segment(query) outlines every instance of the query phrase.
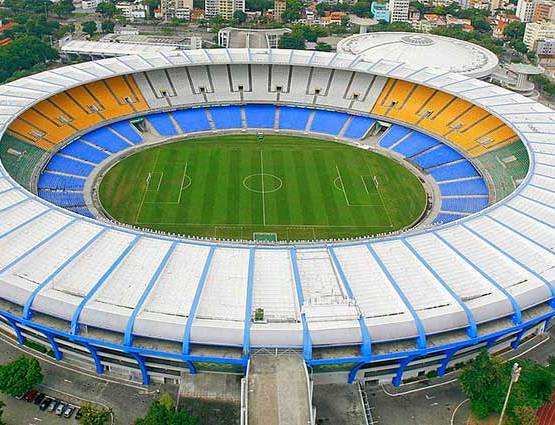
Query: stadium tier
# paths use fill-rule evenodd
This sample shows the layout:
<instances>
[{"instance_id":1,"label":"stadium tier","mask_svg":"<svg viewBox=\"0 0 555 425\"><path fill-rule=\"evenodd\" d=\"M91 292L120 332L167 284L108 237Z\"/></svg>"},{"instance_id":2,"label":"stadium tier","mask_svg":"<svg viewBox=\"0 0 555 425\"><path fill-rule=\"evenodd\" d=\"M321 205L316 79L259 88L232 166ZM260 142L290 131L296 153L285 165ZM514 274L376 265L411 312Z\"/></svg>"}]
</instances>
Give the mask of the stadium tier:
<instances>
[{"instance_id":1,"label":"stadium tier","mask_svg":"<svg viewBox=\"0 0 555 425\"><path fill-rule=\"evenodd\" d=\"M0 86L0 242L0 328L23 345L27 340L49 347L56 358L141 382L179 380L182 374L203 371L243 373L254 348L298 349L314 373L332 373L341 380L391 381L395 384L431 371L442 375L456 364L472 358L483 347L495 352L519 346L523 341L545 331L555 313L555 220L555 145L554 112L519 95L478 80L436 69L383 61L371 63L338 53L258 49L213 49L157 55L119 57L58 68ZM216 134L220 132L290 132L349 143L389 155L419 173L435 189L429 223L397 235L341 241L260 244L253 242L181 238L142 231L93 218L87 184L97 168L144 146L178 136Z\"/></svg>"}]
</instances>

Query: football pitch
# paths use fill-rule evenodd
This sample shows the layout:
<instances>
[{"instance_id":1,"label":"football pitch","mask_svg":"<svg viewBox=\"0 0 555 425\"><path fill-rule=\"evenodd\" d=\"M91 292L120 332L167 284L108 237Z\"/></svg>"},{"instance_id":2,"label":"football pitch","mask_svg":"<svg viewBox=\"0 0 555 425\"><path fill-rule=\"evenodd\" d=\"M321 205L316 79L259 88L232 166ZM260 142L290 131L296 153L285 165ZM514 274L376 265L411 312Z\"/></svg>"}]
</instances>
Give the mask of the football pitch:
<instances>
[{"instance_id":1,"label":"football pitch","mask_svg":"<svg viewBox=\"0 0 555 425\"><path fill-rule=\"evenodd\" d=\"M420 217L426 205L425 190L417 177L397 162L376 153L333 142L290 136L265 135L261 142L256 135L228 135L180 141L148 148L122 160L109 170L100 185L100 197L103 208L117 221L147 228L185 235L225 239L298 240L345 238L389 232L408 226Z\"/></svg>"}]
</instances>

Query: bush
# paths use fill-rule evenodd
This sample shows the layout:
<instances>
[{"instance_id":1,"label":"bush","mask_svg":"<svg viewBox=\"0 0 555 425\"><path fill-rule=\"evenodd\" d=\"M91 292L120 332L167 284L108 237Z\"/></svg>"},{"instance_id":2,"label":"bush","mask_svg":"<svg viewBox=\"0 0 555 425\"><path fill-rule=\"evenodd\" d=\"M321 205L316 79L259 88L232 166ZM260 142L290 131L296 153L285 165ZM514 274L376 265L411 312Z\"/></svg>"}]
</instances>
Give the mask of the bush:
<instances>
[{"instance_id":1,"label":"bush","mask_svg":"<svg viewBox=\"0 0 555 425\"><path fill-rule=\"evenodd\" d=\"M39 362L33 358L25 356L22 356L17 359L0 367L0 391L9 395L14 396L20 395L25 393L32 389L34 386L42 382L43 378Z\"/></svg>"}]
</instances>

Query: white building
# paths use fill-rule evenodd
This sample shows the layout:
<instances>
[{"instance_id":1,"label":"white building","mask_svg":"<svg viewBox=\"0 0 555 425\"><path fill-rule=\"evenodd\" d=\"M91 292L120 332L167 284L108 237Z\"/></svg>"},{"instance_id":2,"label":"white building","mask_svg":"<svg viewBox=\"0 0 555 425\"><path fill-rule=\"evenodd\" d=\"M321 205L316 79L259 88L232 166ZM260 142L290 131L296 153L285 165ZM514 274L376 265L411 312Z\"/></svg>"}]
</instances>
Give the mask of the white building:
<instances>
[{"instance_id":1,"label":"white building","mask_svg":"<svg viewBox=\"0 0 555 425\"><path fill-rule=\"evenodd\" d=\"M160 8L161 16L164 20L169 20L173 18L188 20L190 19L192 8L193 10L193 0L161 0L160 4Z\"/></svg>"},{"instance_id":2,"label":"white building","mask_svg":"<svg viewBox=\"0 0 555 425\"><path fill-rule=\"evenodd\" d=\"M121 11L122 15L129 20L133 21L136 19L144 19L148 17L149 11L149 5L143 4L141 0L136 0L135 3L120 2L116 4L116 8Z\"/></svg>"},{"instance_id":3,"label":"white building","mask_svg":"<svg viewBox=\"0 0 555 425\"><path fill-rule=\"evenodd\" d=\"M525 23L532 22L535 6L535 0L518 0L517 7L516 15L520 20L520 21Z\"/></svg>"},{"instance_id":4,"label":"white building","mask_svg":"<svg viewBox=\"0 0 555 425\"><path fill-rule=\"evenodd\" d=\"M409 22L409 0L389 0L388 6L390 13L390 22Z\"/></svg>"},{"instance_id":5,"label":"white building","mask_svg":"<svg viewBox=\"0 0 555 425\"><path fill-rule=\"evenodd\" d=\"M205 0L205 17L211 17L219 15L226 19L232 19L235 11L245 11L245 0Z\"/></svg>"},{"instance_id":6,"label":"white building","mask_svg":"<svg viewBox=\"0 0 555 425\"><path fill-rule=\"evenodd\" d=\"M550 22L542 22L540 23L527 23L523 41L529 50L534 50L536 43L540 40L550 39L555 38L555 24Z\"/></svg>"},{"instance_id":7,"label":"white building","mask_svg":"<svg viewBox=\"0 0 555 425\"><path fill-rule=\"evenodd\" d=\"M551 56L555 55L555 39L547 39L543 40L539 40L537 43L536 47L536 51L537 55L550 56Z\"/></svg>"},{"instance_id":8,"label":"white building","mask_svg":"<svg viewBox=\"0 0 555 425\"><path fill-rule=\"evenodd\" d=\"M81 2L81 6L83 10L95 10L98 5L99 4L105 1L106 0L82 0Z\"/></svg>"}]
</instances>

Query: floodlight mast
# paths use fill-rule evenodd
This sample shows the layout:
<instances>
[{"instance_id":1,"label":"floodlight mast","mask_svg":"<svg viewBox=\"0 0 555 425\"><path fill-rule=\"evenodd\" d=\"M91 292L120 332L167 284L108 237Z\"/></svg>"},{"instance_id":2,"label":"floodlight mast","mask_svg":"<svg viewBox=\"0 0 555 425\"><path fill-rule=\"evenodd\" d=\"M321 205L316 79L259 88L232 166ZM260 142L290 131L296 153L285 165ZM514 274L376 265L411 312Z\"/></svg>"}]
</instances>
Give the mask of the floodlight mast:
<instances>
[{"instance_id":1,"label":"floodlight mast","mask_svg":"<svg viewBox=\"0 0 555 425\"><path fill-rule=\"evenodd\" d=\"M512 387L514 383L518 382L522 368L515 362L513 365L511 372L511 378L508 389L507 393L502 410L500 416L499 420L498 425L502 425L506 409L510 395Z\"/></svg>"}]
</instances>

